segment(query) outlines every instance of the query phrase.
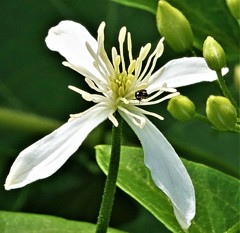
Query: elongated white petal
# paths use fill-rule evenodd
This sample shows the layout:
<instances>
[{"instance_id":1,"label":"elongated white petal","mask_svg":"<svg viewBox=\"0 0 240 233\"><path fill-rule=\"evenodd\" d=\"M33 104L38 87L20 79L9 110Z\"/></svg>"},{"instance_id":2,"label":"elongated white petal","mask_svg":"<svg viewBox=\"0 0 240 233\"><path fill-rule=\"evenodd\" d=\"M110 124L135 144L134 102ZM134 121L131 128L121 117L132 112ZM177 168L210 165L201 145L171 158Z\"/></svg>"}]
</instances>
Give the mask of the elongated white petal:
<instances>
[{"instance_id":1,"label":"elongated white petal","mask_svg":"<svg viewBox=\"0 0 240 233\"><path fill-rule=\"evenodd\" d=\"M81 115L80 117L66 123L59 128L22 151L16 159L11 168L5 184L5 189L8 190L22 187L34 181L48 177L58 170L66 161L79 147L88 134L98 125L108 117L109 111L106 107L99 104L91 108Z\"/></svg>"},{"instance_id":2,"label":"elongated white petal","mask_svg":"<svg viewBox=\"0 0 240 233\"><path fill-rule=\"evenodd\" d=\"M146 125L141 129L134 124L123 112L120 112L121 115L127 122L134 131L140 140L142 144L144 152L144 157L145 165L149 168L151 172L152 178L155 183L169 198L173 204L174 212L179 223L183 229L188 229L195 214L195 193L193 185L191 180L182 162L170 144L157 128L146 118Z\"/></svg>"},{"instance_id":3,"label":"elongated white petal","mask_svg":"<svg viewBox=\"0 0 240 233\"><path fill-rule=\"evenodd\" d=\"M149 81L151 84L147 89L150 94L154 90L158 90L165 82L167 85L167 87L175 88L189 85L205 81L212 81L217 80L217 76L215 72L208 67L204 59L199 57L193 57L189 58L185 57L185 58L176 59L170 61L152 75ZM226 68L222 70L223 75L227 73L228 69Z\"/></svg>"},{"instance_id":4,"label":"elongated white petal","mask_svg":"<svg viewBox=\"0 0 240 233\"><path fill-rule=\"evenodd\" d=\"M93 51L97 52L98 46L96 39L93 37L91 35L85 27L78 23L71 21L61 21L57 26L53 27L49 30L48 35L45 40L47 45L50 50L59 52L63 56L67 59L67 61L75 67L77 71L81 73L82 68L90 72L97 77L101 78L99 73L93 65L94 60L88 50L86 46L86 41L90 45Z\"/></svg>"}]
</instances>

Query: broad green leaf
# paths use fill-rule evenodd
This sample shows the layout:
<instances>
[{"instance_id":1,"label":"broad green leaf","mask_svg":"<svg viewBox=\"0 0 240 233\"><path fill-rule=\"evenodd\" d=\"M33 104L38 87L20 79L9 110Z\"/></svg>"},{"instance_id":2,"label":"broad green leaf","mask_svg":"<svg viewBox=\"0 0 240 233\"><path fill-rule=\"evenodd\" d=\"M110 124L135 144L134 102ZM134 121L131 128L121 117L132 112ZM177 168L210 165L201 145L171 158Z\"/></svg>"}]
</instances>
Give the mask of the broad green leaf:
<instances>
[{"instance_id":1,"label":"broad green leaf","mask_svg":"<svg viewBox=\"0 0 240 233\"><path fill-rule=\"evenodd\" d=\"M145 10L149 12L154 14L156 13L157 5L158 0L111 0L114 2L122 4L128 6L134 7Z\"/></svg>"},{"instance_id":2,"label":"broad green leaf","mask_svg":"<svg viewBox=\"0 0 240 233\"><path fill-rule=\"evenodd\" d=\"M77 233L75 232L82 233L94 233L95 231L96 225L91 223L74 221L63 219L63 218L44 215L31 214L23 213L16 213L12 212L0 211L0 232L5 233L33 233L31 232L38 233ZM123 233L123 231L113 229L109 229L107 233Z\"/></svg>"},{"instance_id":3,"label":"broad green leaf","mask_svg":"<svg viewBox=\"0 0 240 233\"><path fill-rule=\"evenodd\" d=\"M189 233L216 232L228 232L228 230L233 229L234 225L238 223L239 217L239 212L238 208L239 202L239 182L238 180L219 171L203 165L184 160L183 161L193 181L196 192L197 208L197 213L189 229ZM130 195L140 203L147 209L160 221L164 223L167 228L174 232L183 232L177 222L173 213L172 207L166 196L156 187L151 178L148 169L144 166L143 157L143 152L141 148L128 147L122 146L120 166L117 184L120 188ZM96 147L97 161L102 170L107 173L109 159L111 147L106 145L101 145Z\"/></svg>"}]
</instances>

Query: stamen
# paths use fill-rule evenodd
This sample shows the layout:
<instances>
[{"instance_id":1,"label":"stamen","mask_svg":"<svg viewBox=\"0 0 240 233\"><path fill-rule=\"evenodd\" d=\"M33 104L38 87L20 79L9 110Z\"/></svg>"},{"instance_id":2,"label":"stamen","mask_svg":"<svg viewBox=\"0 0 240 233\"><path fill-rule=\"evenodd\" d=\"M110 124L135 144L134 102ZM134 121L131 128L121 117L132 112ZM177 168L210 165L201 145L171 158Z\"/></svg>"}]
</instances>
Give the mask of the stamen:
<instances>
[{"instance_id":1,"label":"stamen","mask_svg":"<svg viewBox=\"0 0 240 233\"><path fill-rule=\"evenodd\" d=\"M148 102L154 99L160 95L164 92L161 88L160 90L153 95L145 99L146 101L147 102Z\"/></svg>"},{"instance_id":2,"label":"stamen","mask_svg":"<svg viewBox=\"0 0 240 233\"><path fill-rule=\"evenodd\" d=\"M157 104L164 101L165 100L169 99L176 96L180 94L179 92L175 92L175 93L168 94L168 95L158 100L154 101L146 102L143 100L141 101L141 105L145 105L144 106L148 105L152 105ZM136 103L137 105L137 100ZM131 102L133 102L132 100Z\"/></svg>"},{"instance_id":3,"label":"stamen","mask_svg":"<svg viewBox=\"0 0 240 233\"><path fill-rule=\"evenodd\" d=\"M108 102L108 98L110 97L104 97L108 95L106 95L104 96L96 94L92 94L92 102L97 103L102 103L106 102L104 103Z\"/></svg>"},{"instance_id":4,"label":"stamen","mask_svg":"<svg viewBox=\"0 0 240 233\"><path fill-rule=\"evenodd\" d=\"M141 61L145 60L151 48L151 43L147 43L144 47L141 48L140 52L139 57Z\"/></svg>"},{"instance_id":5,"label":"stamen","mask_svg":"<svg viewBox=\"0 0 240 233\"><path fill-rule=\"evenodd\" d=\"M104 46L104 34L105 24L106 26L105 22L102 22L99 27L98 30L98 48L97 55L98 53L100 57L104 62L104 63L106 66L111 76L112 74L113 76L114 71L113 70L112 64L109 59Z\"/></svg>"},{"instance_id":6,"label":"stamen","mask_svg":"<svg viewBox=\"0 0 240 233\"><path fill-rule=\"evenodd\" d=\"M136 89L138 90L145 89L149 86L147 85L149 84L142 82L141 83L137 85Z\"/></svg>"},{"instance_id":7,"label":"stamen","mask_svg":"<svg viewBox=\"0 0 240 233\"><path fill-rule=\"evenodd\" d=\"M164 120L165 119L161 116L155 113L148 111L145 110L137 107L136 106L137 110L138 111L139 111L143 114L150 115L160 120Z\"/></svg>"},{"instance_id":8,"label":"stamen","mask_svg":"<svg viewBox=\"0 0 240 233\"><path fill-rule=\"evenodd\" d=\"M95 75L84 68L82 67L76 67L68 62L65 61L61 63L63 64L63 65L70 68L84 76L87 77L96 83L98 83L99 86L101 86L108 83L105 82L105 79L99 79L99 77L95 76Z\"/></svg>"},{"instance_id":9,"label":"stamen","mask_svg":"<svg viewBox=\"0 0 240 233\"><path fill-rule=\"evenodd\" d=\"M136 65L136 60L132 60L128 68L128 74L132 74L135 69Z\"/></svg>"},{"instance_id":10,"label":"stamen","mask_svg":"<svg viewBox=\"0 0 240 233\"><path fill-rule=\"evenodd\" d=\"M117 83L113 82L110 82L110 88L115 96L118 91L118 87Z\"/></svg>"},{"instance_id":11,"label":"stamen","mask_svg":"<svg viewBox=\"0 0 240 233\"><path fill-rule=\"evenodd\" d=\"M118 106L118 109L125 113L130 120L132 120L135 125L141 128L143 128L144 127L146 123L146 119L143 117L133 113L124 108L120 106Z\"/></svg>"},{"instance_id":12,"label":"stamen","mask_svg":"<svg viewBox=\"0 0 240 233\"><path fill-rule=\"evenodd\" d=\"M150 78L153 71L156 65L158 58L162 55L164 47L163 44L164 37L163 39L162 37L158 44L154 52L156 51L156 53L153 59L152 64L150 69L146 75L142 73L140 78L138 79L142 79L144 75L145 75L144 79L141 81L147 82L149 81L149 77ZM147 71L148 67L150 63L145 67L146 71ZM150 55L149 59L151 57ZM147 69L146 68L147 66Z\"/></svg>"},{"instance_id":13,"label":"stamen","mask_svg":"<svg viewBox=\"0 0 240 233\"><path fill-rule=\"evenodd\" d=\"M99 65L99 64L96 60L95 62L94 60L93 65L96 69L96 71L97 69L100 74L101 74L102 78L103 76L105 80L106 80L110 77L105 75L107 74L103 73L103 72Z\"/></svg>"},{"instance_id":14,"label":"stamen","mask_svg":"<svg viewBox=\"0 0 240 233\"><path fill-rule=\"evenodd\" d=\"M95 53L92 48L88 42L86 42L86 45L87 49L93 58L96 62L99 67L101 67L101 68L104 73L103 77L107 82L107 80L110 75L107 69L106 68L105 64L101 61L103 60L100 60L98 54Z\"/></svg>"},{"instance_id":15,"label":"stamen","mask_svg":"<svg viewBox=\"0 0 240 233\"><path fill-rule=\"evenodd\" d=\"M165 86L167 87L161 87L161 90L165 92L168 92L173 93L178 91L174 88L172 88Z\"/></svg>"},{"instance_id":16,"label":"stamen","mask_svg":"<svg viewBox=\"0 0 240 233\"><path fill-rule=\"evenodd\" d=\"M121 59L122 65L122 71L126 71L125 67L125 63L123 49L123 45L125 40L126 34L126 27L122 27L119 33L118 42L119 40L119 46Z\"/></svg>"},{"instance_id":17,"label":"stamen","mask_svg":"<svg viewBox=\"0 0 240 233\"><path fill-rule=\"evenodd\" d=\"M136 77L139 77L139 75L141 71L142 66L142 62L144 61L148 54L151 48L151 44L149 43L147 44L143 47L141 47L139 55L137 59L136 69L135 72Z\"/></svg>"},{"instance_id":18,"label":"stamen","mask_svg":"<svg viewBox=\"0 0 240 233\"><path fill-rule=\"evenodd\" d=\"M104 22L100 22L102 23L100 24L97 32L98 34L98 40L100 41L104 41L104 29L106 25L107 24L103 21Z\"/></svg>"},{"instance_id":19,"label":"stamen","mask_svg":"<svg viewBox=\"0 0 240 233\"><path fill-rule=\"evenodd\" d=\"M128 48L129 62L131 63L133 59L132 52L132 44L131 35L128 31L127 38L127 44Z\"/></svg>"},{"instance_id":20,"label":"stamen","mask_svg":"<svg viewBox=\"0 0 240 233\"><path fill-rule=\"evenodd\" d=\"M82 115L87 113L93 110L93 109L100 108L106 109L106 103L99 103L97 104L92 107L88 109L83 112L75 114L70 114L70 118L69 121L74 120L74 119L82 116Z\"/></svg>"},{"instance_id":21,"label":"stamen","mask_svg":"<svg viewBox=\"0 0 240 233\"><path fill-rule=\"evenodd\" d=\"M121 59L119 55L117 55L115 61L114 60L114 65L115 73L119 74L120 72L119 65L120 67Z\"/></svg>"},{"instance_id":22,"label":"stamen","mask_svg":"<svg viewBox=\"0 0 240 233\"><path fill-rule=\"evenodd\" d=\"M82 96L82 98L86 100L87 101L91 101L95 103L106 103L108 98L109 97L106 97L102 95L95 94L91 94L76 87L69 85L68 88L76 92Z\"/></svg>"},{"instance_id":23,"label":"stamen","mask_svg":"<svg viewBox=\"0 0 240 233\"><path fill-rule=\"evenodd\" d=\"M150 71L147 73L149 74L151 70L152 73L152 71L155 67L156 62L159 57L160 56L156 56L162 53L159 52L160 43L160 41L162 45L162 41L160 40L156 48L153 52L149 57L147 61L147 63L142 73L141 72L141 76L138 78L141 79L145 76L146 72L148 69L152 59L153 59L153 61ZM154 56L154 60L153 58Z\"/></svg>"},{"instance_id":24,"label":"stamen","mask_svg":"<svg viewBox=\"0 0 240 233\"><path fill-rule=\"evenodd\" d=\"M72 120L71 118L78 118L83 115L83 112L75 114L70 114L70 117L69 121Z\"/></svg>"},{"instance_id":25,"label":"stamen","mask_svg":"<svg viewBox=\"0 0 240 233\"><path fill-rule=\"evenodd\" d=\"M123 96L125 91L123 86L120 86L118 89L118 94L119 96Z\"/></svg>"},{"instance_id":26,"label":"stamen","mask_svg":"<svg viewBox=\"0 0 240 233\"><path fill-rule=\"evenodd\" d=\"M157 45L158 51L157 56L159 57L163 54L164 48L163 42L165 38L163 36L158 43Z\"/></svg>"},{"instance_id":27,"label":"stamen","mask_svg":"<svg viewBox=\"0 0 240 233\"><path fill-rule=\"evenodd\" d=\"M68 88L78 93L82 96L82 98L88 101L92 101L92 95L91 94L76 87L69 85Z\"/></svg>"},{"instance_id":28,"label":"stamen","mask_svg":"<svg viewBox=\"0 0 240 233\"><path fill-rule=\"evenodd\" d=\"M132 77L134 78L134 76L129 76L131 77L128 76L128 80L126 81L125 86L126 93L124 94L128 93L132 85L132 79L133 81Z\"/></svg>"},{"instance_id":29,"label":"stamen","mask_svg":"<svg viewBox=\"0 0 240 233\"><path fill-rule=\"evenodd\" d=\"M113 113L111 113L108 115L108 119L112 122L115 127L118 127L119 124L117 120L114 116Z\"/></svg>"},{"instance_id":30,"label":"stamen","mask_svg":"<svg viewBox=\"0 0 240 233\"><path fill-rule=\"evenodd\" d=\"M105 90L103 89L98 88L95 83L96 82L94 82L90 79L89 78L85 78L86 83L90 86L89 87L96 91L104 94Z\"/></svg>"},{"instance_id":31,"label":"stamen","mask_svg":"<svg viewBox=\"0 0 240 233\"><path fill-rule=\"evenodd\" d=\"M115 47L112 47L112 54L111 52L112 56L112 64L114 64L117 56L118 55L117 51Z\"/></svg>"},{"instance_id":32,"label":"stamen","mask_svg":"<svg viewBox=\"0 0 240 233\"><path fill-rule=\"evenodd\" d=\"M125 104L129 104L129 100L125 98L121 98L123 97L119 98L119 100L123 101Z\"/></svg>"}]
</instances>

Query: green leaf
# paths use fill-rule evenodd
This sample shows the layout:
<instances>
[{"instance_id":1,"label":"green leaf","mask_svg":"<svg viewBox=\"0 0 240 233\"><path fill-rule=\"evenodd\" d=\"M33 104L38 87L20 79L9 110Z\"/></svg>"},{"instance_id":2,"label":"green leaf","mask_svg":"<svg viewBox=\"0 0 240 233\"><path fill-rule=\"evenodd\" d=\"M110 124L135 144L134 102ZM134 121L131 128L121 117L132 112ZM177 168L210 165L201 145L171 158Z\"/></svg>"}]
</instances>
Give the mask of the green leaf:
<instances>
[{"instance_id":1,"label":"green leaf","mask_svg":"<svg viewBox=\"0 0 240 233\"><path fill-rule=\"evenodd\" d=\"M158 0L111 0L114 2L124 5L133 7L145 10L151 13L156 14L157 4Z\"/></svg>"},{"instance_id":2,"label":"green leaf","mask_svg":"<svg viewBox=\"0 0 240 233\"><path fill-rule=\"evenodd\" d=\"M23 213L19 213L0 211L0 232L9 233L28 233L32 232L37 233L77 233L75 232L82 233L94 233L96 228L95 224L84 222L80 222L63 219L63 218L44 215L31 214ZM123 233L123 231L112 229L109 228L108 233Z\"/></svg>"},{"instance_id":3,"label":"green leaf","mask_svg":"<svg viewBox=\"0 0 240 233\"><path fill-rule=\"evenodd\" d=\"M184 160L183 161L193 181L196 193L197 207L197 213L189 229L189 233L212 232L226 232L232 228L238 223L239 217L238 205L239 195L239 182L238 180L219 171L203 165ZM172 207L166 196L156 187L151 178L148 169L144 166L143 157L143 152L141 148L127 147L123 146L121 152L121 157L120 166L117 184L120 188L130 195L140 203L147 209L160 221L169 229L174 232L183 232L177 222L173 213ZM102 170L107 173L109 159L111 147L106 145L101 145L96 147L97 161Z\"/></svg>"}]
</instances>

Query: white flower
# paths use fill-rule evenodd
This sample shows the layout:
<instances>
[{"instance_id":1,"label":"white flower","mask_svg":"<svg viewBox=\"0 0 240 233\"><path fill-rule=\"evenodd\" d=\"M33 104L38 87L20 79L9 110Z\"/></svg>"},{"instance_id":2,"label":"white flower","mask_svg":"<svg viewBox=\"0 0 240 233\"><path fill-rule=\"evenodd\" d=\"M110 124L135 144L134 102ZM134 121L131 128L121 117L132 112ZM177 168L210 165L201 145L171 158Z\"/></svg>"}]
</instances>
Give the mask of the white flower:
<instances>
[{"instance_id":1,"label":"white flower","mask_svg":"<svg viewBox=\"0 0 240 233\"><path fill-rule=\"evenodd\" d=\"M85 100L95 102L94 106L80 114L70 115L70 121L21 152L13 164L5 184L6 190L22 187L34 181L48 177L58 170L79 147L83 141L92 130L107 118L117 127L119 121L112 115L117 110L134 131L143 145L145 164L150 170L155 184L168 196L172 203L176 217L183 229L188 229L195 214L195 193L191 180L184 166L173 148L161 133L148 119L145 115L150 115L162 120L161 116L155 113L144 110L141 106L157 104L178 94L174 88L204 81L212 81L217 79L215 73L208 68L203 58L183 58L170 61L160 69L153 73L157 60L163 54L163 37L149 57L151 47L150 43L141 48L138 58L134 59L132 53L132 43L131 36L124 26L119 32L119 51L112 47L112 56L109 60L104 47L104 34L105 22L101 23L98 30L98 37L97 42L82 25L71 21L62 21L57 26L50 29L46 41L48 48L59 53L66 58L67 62L63 62L63 65L70 67L84 76L86 83L98 94L92 94L72 86L68 87L80 94ZM128 57L125 61L123 48L127 40ZM165 92L169 93L162 98L158 97ZM144 68L142 62L146 63Z\"/></svg>"}]
</instances>

